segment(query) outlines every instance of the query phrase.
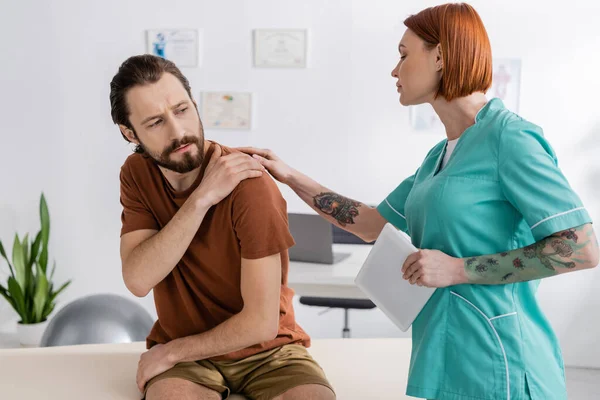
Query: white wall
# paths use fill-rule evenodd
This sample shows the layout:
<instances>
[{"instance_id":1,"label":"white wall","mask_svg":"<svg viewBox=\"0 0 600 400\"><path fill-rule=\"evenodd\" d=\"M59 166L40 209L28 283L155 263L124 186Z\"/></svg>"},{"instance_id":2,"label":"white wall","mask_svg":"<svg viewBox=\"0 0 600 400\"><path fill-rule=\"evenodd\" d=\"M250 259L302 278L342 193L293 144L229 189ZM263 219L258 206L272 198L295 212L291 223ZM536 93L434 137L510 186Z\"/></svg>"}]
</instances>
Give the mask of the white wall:
<instances>
[{"instance_id":1,"label":"white wall","mask_svg":"<svg viewBox=\"0 0 600 400\"><path fill-rule=\"evenodd\" d=\"M249 144L273 148L292 165L340 193L368 203L378 203L396 184L416 169L428 149L443 137L410 131L407 110L399 106L393 80L389 75L398 58L396 46L404 30L402 20L411 13L440 2L423 1L309 0L202 1L198 0L147 1L1 0L0 27L0 88L0 239L11 249L13 233L36 230L39 191L46 192L52 217L51 254L57 261L57 281L73 278L74 284L61 299L65 302L89 293L112 292L129 296L121 280L118 250L120 218L118 171L130 149L111 122L108 103L109 83L119 64L128 56L145 52L145 28L199 28L203 37L203 67L185 70L197 99L201 90L237 90L254 92L255 125L251 132L207 132L207 137L232 146ZM521 115L542 126L558 153L561 166L596 220L600 217L599 162L595 156L600 147L600 120L597 97L600 36L595 27L600 11L598 2L575 0L557 5L540 0L472 1L486 23L496 57L520 57L522 61ZM600 367L600 347L593 345L600 334L599 307L600 269L547 280L541 285L540 298L559 335L568 364ZM290 28L308 28L310 33L309 69L297 70L252 69L251 64L251 30L255 28ZM318 318L314 309L298 308L298 319L314 337L338 337L343 319L338 311ZM398 336L400 332L377 311L352 313L351 321L355 336ZM303 211L307 208L287 189L282 187L291 211ZM0 321L14 317L1 301ZM139 301L154 314L151 297Z\"/></svg>"}]
</instances>

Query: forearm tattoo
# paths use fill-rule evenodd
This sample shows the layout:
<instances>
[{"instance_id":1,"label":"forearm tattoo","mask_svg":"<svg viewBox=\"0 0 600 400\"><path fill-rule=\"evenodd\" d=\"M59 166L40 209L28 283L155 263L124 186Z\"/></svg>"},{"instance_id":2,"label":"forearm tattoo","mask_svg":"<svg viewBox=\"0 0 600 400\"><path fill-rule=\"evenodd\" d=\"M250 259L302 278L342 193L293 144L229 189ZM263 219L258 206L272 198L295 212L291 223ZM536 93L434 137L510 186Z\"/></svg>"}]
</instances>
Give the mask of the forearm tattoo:
<instances>
[{"instance_id":1,"label":"forearm tattoo","mask_svg":"<svg viewBox=\"0 0 600 400\"><path fill-rule=\"evenodd\" d=\"M355 224L354 220L359 214L359 209L361 203L347 198L332 192L324 192L313 197L314 205L316 209L333 218L344 228L347 224Z\"/></svg>"},{"instance_id":2,"label":"forearm tattoo","mask_svg":"<svg viewBox=\"0 0 600 400\"><path fill-rule=\"evenodd\" d=\"M587 224L582 226L557 233L526 247L493 255L474 257L465 260L465 268L470 283L483 284L499 284L519 282L543 278L556 275L560 269L573 269L580 265L587 265L585 246L597 246L597 241L591 225Z\"/></svg>"}]
</instances>

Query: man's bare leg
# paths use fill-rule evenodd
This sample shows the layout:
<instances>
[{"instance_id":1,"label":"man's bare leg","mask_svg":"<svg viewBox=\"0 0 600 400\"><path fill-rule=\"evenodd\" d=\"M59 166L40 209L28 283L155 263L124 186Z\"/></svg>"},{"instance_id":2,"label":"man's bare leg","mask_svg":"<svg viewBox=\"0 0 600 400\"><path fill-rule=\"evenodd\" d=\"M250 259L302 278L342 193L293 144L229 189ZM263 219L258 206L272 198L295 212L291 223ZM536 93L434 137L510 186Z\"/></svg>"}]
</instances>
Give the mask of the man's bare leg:
<instances>
[{"instance_id":1,"label":"man's bare leg","mask_svg":"<svg viewBox=\"0 0 600 400\"><path fill-rule=\"evenodd\" d=\"M287 391L272 400L335 400L336 398L333 392L327 387L322 385L314 384L309 384L305 385L298 386Z\"/></svg>"},{"instance_id":2,"label":"man's bare leg","mask_svg":"<svg viewBox=\"0 0 600 400\"><path fill-rule=\"evenodd\" d=\"M221 395L217 392L211 389L183 379L177 378L166 378L158 381L151 385L146 394L146 400L221 400Z\"/></svg>"}]
</instances>

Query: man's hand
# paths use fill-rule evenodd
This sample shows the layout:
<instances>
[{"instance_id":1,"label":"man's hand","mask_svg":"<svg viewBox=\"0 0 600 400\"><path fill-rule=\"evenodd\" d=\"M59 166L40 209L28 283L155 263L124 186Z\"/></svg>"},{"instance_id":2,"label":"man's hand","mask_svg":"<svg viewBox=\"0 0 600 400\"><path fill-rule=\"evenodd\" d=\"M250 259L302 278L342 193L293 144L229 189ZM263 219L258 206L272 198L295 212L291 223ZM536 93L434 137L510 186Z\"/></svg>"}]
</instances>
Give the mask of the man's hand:
<instances>
[{"instance_id":1,"label":"man's hand","mask_svg":"<svg viewBox=\"0 0 600 400\"><path fill-rule=\"evenodd\" d=\"M294 170L282 161L275 153L270 150L251 147L236 148L235 149L252 156L262 164L270 173L275 179L284 184L288 184L290 178L293 174Z\"/></svg>"},{"instance_id":2,"label":"man's hand","mask_svg":"<svg viewBox=\"0 0 600 400\"><path fill-rule=\"evenodd\" d=\"M438 250L420 250L408 256L402 268L404 279L415 285L438 288L467 283L467 277L465 272L463 259L452 257Z\"/></svg>"},{"instance_id":3,"label":"man's hand","mask_svg":"<svg viewBox=\"0 0 600 400\"><path fill-rule=\"evenodd\" d=\"M149 380L162 373L172 368L177 363L172 360L167 346L158 343L149 350L141 355L138 365L138 367L136 380L139 391L143 393L145 385Z\"/></svg>"},{"instance_id":4,"label":"man's hand","mask_svg":"<svg viewBox=\"0 0 600 400\"><path fill-rule=\"evenodd\" d=\"M216 147L207 166L201 183L194 193L197 198L207 202L209 207L217 204L231 193L240 182L246 179L260 177L265 169L258 161L246 154L240 153L235 153L224 156L220 156L222 152L220 146L216 145Z\"/></svg>"}]
</instances>

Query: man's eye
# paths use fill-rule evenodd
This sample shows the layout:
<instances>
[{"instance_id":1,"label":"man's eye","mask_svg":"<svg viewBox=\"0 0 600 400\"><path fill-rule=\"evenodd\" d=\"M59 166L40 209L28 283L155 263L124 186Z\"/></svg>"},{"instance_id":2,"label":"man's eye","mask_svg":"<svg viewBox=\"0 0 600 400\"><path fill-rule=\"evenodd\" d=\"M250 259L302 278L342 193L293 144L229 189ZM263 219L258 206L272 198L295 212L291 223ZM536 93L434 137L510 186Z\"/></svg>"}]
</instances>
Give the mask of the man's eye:
<instances>
[{"instance_id":1,"label":"man's eye","mask_svg":"<svg viewBox=\"0 0 600 400\"><path fill-rule=\"evenodd\" d=\"M180 109L177 111L178 114L183 113L189 108L187 107Z\"/></svg>"},{"instance_id":2,"label":"man's eye","mask_svg":"<svg viewBox=\"0 0 600 400\"><path fill-rule=\"evenodd\" d=\"M152 127L150 128L157 126L161 123L162 123L162 120L158 120L149 126Z\"/></svg>"}]
</instances>

